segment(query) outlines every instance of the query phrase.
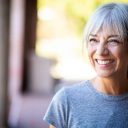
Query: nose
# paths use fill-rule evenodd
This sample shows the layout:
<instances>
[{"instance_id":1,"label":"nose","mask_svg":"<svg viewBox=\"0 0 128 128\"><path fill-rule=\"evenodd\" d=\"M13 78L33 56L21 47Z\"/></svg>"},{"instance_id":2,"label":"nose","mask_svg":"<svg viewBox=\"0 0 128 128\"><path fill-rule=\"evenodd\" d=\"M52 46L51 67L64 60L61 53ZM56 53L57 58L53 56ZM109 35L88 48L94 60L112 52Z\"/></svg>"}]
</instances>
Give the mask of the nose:
<instances>
[{"instance_id":1,"label":"nose","mask_svg":"<svg viewBox=\"0 0 128 128\"><path fill-rule=\"evenodd\" d=\"M98 55L108 55L109 51L105 44L98 43L100 44L97 46L96 53Z\"/></svg>"}]
</instances>

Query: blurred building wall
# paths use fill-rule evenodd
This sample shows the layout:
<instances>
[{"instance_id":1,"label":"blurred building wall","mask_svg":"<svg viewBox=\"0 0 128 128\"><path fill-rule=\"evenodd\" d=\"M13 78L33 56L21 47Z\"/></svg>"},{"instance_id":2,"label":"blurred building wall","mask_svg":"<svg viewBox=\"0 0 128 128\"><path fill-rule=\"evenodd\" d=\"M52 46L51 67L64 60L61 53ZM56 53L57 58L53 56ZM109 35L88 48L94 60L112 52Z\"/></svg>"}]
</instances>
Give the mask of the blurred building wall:
<instances>
[{"instance_id":1,"label":"blurred building wall","mask_svg":"<svg viewBox=\"0 0 128 128\"><path fill-rule=\"evenodd\" d=\"M28 57L31 53L35 51L36 34L36 30L37 14L37 0L26 0L25 3L25 16L24 14L25 18L25 24L24 28L25 26L24 30L25 28L24 35L24 52L23 59L24 57L23 64L23 68L24 66L23 73L23 79L22 88L22 92L26 92L26 91L28 88L28 79L27 77L29 65L30 64L28 58Z\"/></svg>"},{"instance_id":2,"label":"blurred building wall","mask_svg":"<svg viewBox=\"0 0 128 128\"><path fill-rule=\"evenodd\" d=\"M24 42L24 31L25 7L25 0L11 0L10 7L10 32L9 39L10 43L9 52L9 78L8 83L9 99L10 103L9 114L9 125L14 126L16 126L18 122L19 114L21 107L21 101L22 103L20 96L21 98L21 90L22 84L23 62Z\"/></svg>"},{"instance_id":3,"label":"blurred building wall","mask_svg":"<svg viewBox=\"0 0 128 128\"><path fill-rule=\"evenodd\" d=\"M20 93L20 91L22 83L22 79L23 61L23 57L24 47L23 49L24 41L24 12L25 14L24 8L24 4L25 4L24 0L11 0L11 2L10 7L11 5L10 12L10 27L9 44L10 42L9 49L9 80L8 84L9 88L9 94L10 98L12 98L16 96L16 95Z\"/></svg>"},{"instance_id":4,"label":"blurred building wall","mask_svg":"<svg viewBox=\"0 0 128 128\"><path fill-rule=\"evenodd\" d=\"M0 128L1 128L5 127L7 119L7 109L8 105L7 102L8 104L7 100L8 102L7 93L7 83L8 77L7 73L8 69L8 47L9 37L8 39L9 35L9 2L11 1L7 0L0 0Z\"/></svg>"}]
</instances>

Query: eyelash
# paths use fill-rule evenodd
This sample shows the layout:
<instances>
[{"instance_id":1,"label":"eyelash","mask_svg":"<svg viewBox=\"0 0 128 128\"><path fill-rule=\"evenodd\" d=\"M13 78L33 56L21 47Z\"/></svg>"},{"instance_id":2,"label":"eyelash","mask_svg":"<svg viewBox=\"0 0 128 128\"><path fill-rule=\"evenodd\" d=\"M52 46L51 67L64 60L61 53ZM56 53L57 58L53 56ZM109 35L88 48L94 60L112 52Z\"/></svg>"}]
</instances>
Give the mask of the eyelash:
<instances>
[{"instance_id":1,"label":"eyelash","mask_svg":"<svg viewBox=\"0 0 128 128\"><path fill-rule=\"evenodd\" d=\"M114 39L110 40L107 42L112 42L121 43L117 40Z\"/></svg>"},{"instance_id":2,"label":"eyelash","mask_svg":"<svg viewBox=\"0 0 128 128\"><path fill-rule=\"evenodd\" d=\"M92 38L93 39L89 39L89 42L95 41L93 42L98 42L96 39Z\"/></svg>"},{"instance_id":3,"label":"eyelash","mask_svg":"<svg viewBox=\"0 0 128 128\"><path fill-rule=\"evenodd\" d=\"M110 39L112 40L108 40L107 43L114 43L119 44L121 42L115 39ZM97 43L98 41L98 40L94 38L90 38L92 39L89 39L90 44L92 42L93 43Z\"/></svg>"}]
</instances>

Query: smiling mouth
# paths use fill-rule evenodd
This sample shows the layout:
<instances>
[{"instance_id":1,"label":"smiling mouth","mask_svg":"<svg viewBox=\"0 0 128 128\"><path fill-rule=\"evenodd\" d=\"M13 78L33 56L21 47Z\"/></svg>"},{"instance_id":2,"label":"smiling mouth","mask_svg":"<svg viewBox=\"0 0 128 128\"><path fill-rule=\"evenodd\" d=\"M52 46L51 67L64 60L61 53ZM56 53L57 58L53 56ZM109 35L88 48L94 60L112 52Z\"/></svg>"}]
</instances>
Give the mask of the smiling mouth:
<instances>
[{"instance_id":1,"label":"smiling mouth","mask_svg":"<svg viewBox=\"0 0 128 128\"><path fill-rule=\"evenodd\" d=\"M114 62L115 61L111 59L103 60L97 59L95 60L98 64L102 65L106 65L110 64Z\"/></svg>"}]
</instances>

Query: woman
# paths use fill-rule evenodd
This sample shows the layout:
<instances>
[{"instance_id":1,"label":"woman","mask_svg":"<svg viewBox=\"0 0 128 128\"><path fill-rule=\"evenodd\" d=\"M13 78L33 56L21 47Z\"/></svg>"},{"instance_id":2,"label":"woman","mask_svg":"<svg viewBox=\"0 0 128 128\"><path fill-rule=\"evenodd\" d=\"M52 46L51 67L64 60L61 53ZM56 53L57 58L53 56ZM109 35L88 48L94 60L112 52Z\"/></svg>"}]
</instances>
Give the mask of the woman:
<instances>
[{"instance_id":1,"label":"woman","mask_svg":"<svg viewBox=\"0 0 128 128\"><path fill-rule=\"evenodd\" d=\"M88 54L91 64L95 70L97 75L96 77L90 80L82 82L70 87L61 89L54 97L52 101L44 118L50 125L50 127L63 128L128 128L128 78L127 74L128 70L128 5L119 3L109 3L103 5L96 10L88 22L86 26L85 31L84 40L86 43Z\"/></svg>"}]
</instances>

